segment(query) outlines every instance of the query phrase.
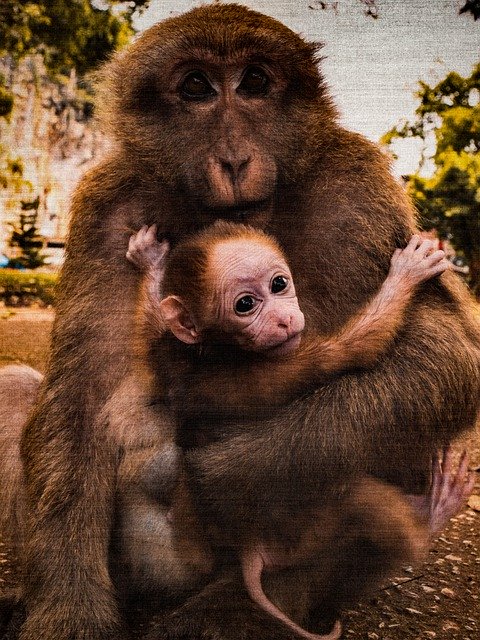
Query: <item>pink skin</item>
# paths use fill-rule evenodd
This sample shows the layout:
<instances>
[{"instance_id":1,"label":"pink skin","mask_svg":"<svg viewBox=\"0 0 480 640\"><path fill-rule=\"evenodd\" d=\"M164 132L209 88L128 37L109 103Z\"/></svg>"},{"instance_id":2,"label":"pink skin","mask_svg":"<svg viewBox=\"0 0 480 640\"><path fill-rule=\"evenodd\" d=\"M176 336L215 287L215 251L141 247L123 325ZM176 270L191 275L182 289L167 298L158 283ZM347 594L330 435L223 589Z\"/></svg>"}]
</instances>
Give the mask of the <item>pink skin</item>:
<instances>
[{"instance_id":1,"label":"pink skin","mask_svg":"<svg viewBox=\"0 0 480 640\"><path fill-rule=\"evenodd\" d=\"M418 234L414 234L404 249L396 249L392 257L389 277L410 286L418 284L437 275L451 268L451 263L446 259L444 251L439 249L435 250L435 246L432 241L423 239Z\"/></svg>"},{"instance_id":2,"label":"pink skin","mask_svg":"<svg viewBox=\"0 0 480 640\"><path fill-rule=\"evenodd\" d=\"M452 447L446 447L441 456L435 455L433 459L432 481L428 492L421 496L408 496L409 501L419 514L427 520L430 533L432 538L442 531L448 523L450 519L461 511L472 492L475 482L475 474L468 470L468 452L463 451L459 463L458 469L454 471L452 465Z\"/></svg>"},{"instance_id":3,"label":"pink skin","mask_svg":"<svg viewBox=\"0 0 480 640\"><path fill-rule=\"evenodd\" d=\"M299 346L305 322L303 314L299 308L291 273L283 257L266 243L260 241L242 240L219 242L213 250L210 267L217 286L215 293L215 308L211 316L205 319L204 326L191 316L180 300L173 295L161 301L159 295L168 252L168 242L159 243L156 238L156 226L142 227L137 234L131 236L126 257L144 273L147 279L149 296L152 302L157 298L159 308L166 324L176 337L187 343L201 342L203 329L218 326L236 342L242 349L261 352L270 357L282 356L295 351ZM251 296L255 305L251 312L243 314L235 312L235 302L244 296ZM285 277L287 284L283 291L272 292L272 280L279 276ZM189 317L189 326L182 326L180 318Z\"/></svg>"},{"instance_id":4,"label":"pink skin","mask_svg":"<svg viewBox=\"0 0 480 640\"><path fill-rule=\"evenodd\" d=\"M147 293L153 304L157 301L162 283L164 274L166 261L169 249L169 245L167 241L159 243L156 236L157 230L156 225L149 226L145 225L135 234L130 237L128 248L126 255L127 259L139 268L144 274L147 280Z\"/></svg>"},{"instance_id":5,"label":"pink skin","mask_svg":"<svg viewBox=\"0 0 480 640\"><path fill-rule=\"evenodd\" d=\"M128 248L126 255L127 259L138 267L141 271L149 273L151 275L156 274L161 280L164 273L166 259L169 247L166 241L159 243L156 236L158 226L154 225L150 226L145 225L135 234L130 237Z\"/></svg>"},{"instance_id":6,"label":"pink skin","mask_svg":"<svg viewBox=\"0 0 480 640\"><path fill-rule=\"evenodd\" d=\"M246 239L230 239L217 243L213 249L209 264L215 286L214 321L244 350L260 352L270 355L282 355L292 352L298 348L305 323L303 314L300 310L290 269L281 255L265 241ZM236 309L236 303L245 298L251 299L253 305L250 311L240 314ZM286 287L277 292L273 288L273 281L278 277L285 278Z\"/></svg>"}]
</instances>

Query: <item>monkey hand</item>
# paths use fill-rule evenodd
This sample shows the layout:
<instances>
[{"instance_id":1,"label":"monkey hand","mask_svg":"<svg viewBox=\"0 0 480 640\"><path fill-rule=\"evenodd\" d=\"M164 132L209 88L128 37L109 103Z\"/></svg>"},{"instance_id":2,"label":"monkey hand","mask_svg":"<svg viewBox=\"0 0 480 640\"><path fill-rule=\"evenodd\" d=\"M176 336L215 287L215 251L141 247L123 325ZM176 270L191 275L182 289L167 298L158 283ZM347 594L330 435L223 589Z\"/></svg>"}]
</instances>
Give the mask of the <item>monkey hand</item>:
<instances>
[{"instance_id":1,"label":"monkey hand","mask_svg":"<svg viewBox=\"0 0 480 640\"><path fill-rule=\"evenodd\" d=\"M398 249L394 252L391 262L389 277L398 281L411 289L422 282L440 274L451 267L450 262L446 259L444 251L440 250L434 250L434 245L432 241L428 240L424 240L418 235L414 235L405 249Z\"/></svg>"},{"instance_id":2,"label":"monkey hand","mask_svg":"<svg viewBox=\"0 0 480 640\"><path fill-rule=\"evenodd\" d=\"M144 225L138 232L130 237L128 248L126 255L127 259L144 272L154 272L157 276L163 274L169 249L168 241L158 242L156 235L157 229L156 225L148 226Z\"/></svg>"},{"instance_id":3,"label":"monkey hand","mask_svg":"<svg viewBox=\"0 0 480 640\"><path fill-rule=\"evenodd\" d=\"M452 452L451 447L447 447L443 452L441 459L435 454L433 461L432 481L428 491L424 496L409 496L411 504L421 516L427 519L431 536L437 535L464 506L473 489L475 482L475 475L468 470L468 456L466 452L462 452L457 471L452 468Z\"/></svg>"}]
</instances>

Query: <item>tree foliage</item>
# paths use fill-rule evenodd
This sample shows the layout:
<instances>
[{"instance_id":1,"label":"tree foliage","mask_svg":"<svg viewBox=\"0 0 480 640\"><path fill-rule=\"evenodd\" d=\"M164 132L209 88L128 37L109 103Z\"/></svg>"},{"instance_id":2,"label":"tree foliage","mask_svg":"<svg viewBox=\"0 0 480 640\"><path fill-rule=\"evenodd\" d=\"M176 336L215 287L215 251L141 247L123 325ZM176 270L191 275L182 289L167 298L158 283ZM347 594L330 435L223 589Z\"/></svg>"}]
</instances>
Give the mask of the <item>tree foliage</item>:
<instances>
[{"instance_id":1,"label":"tree foliage","mask_svg":"<svg viewBox=\"0 0 480 640\"><path fill-rule=\"evenodd\" d=\"M0 7L0 43L1 51L17 58L33 53L42 53L48 68L54 72L75 68L79 75L86 73L108 57L114 49L126 43L133 33L132 22L133 13L142 9L148 5L148 0L132 0L128 1L108 0L97 2L90 0L43 0L36 2L25 0L2 0Z\"/></svg>"},{"instance_id":2,"label":"tree foliage","mask_svg":"<svg viewBox=\"0 0 480 640\"><path fill-rule=\"evenodd\" d=\"M9 261L9 267L34 269L45 264L45 257L42 251L44 240L38 231L37 222L40 199L38 196L34 201L21 201L21 209L18 222L14 224L10 223L12 229L12 233L9 242L9 246L18 248L20 254Z\"/></svg>"},{"instance_id":3,"label":"tree foliage","mask_svg":"<svg viewBox=\"0 0 480 640\"><path fill-rule=\"evenodd\" d=\"M467 0L464 5L460 10L459 14L466 13L471 13L476 21L480 16L480 0Z\"/></svg>"},{"instance_id":4,"label":"tree foliage","mask_svg":"<svg viewBox=\"0 0 480 640\"><path fill-rule=\"evenodd\" d=\"M450 239L456 250L463 254L469 263L471 285L476 294L480 297L480 155L480 63L474 67L471 76L464 77L453 71L433 87L422 81L417 93L420 103L416 110L416 118L412 123L405 122L385 134L383 142L389 144L396 138L416 137L423 140L424 152L419 166L415 174L408 177L408 188L418 207L424 228L436 228L441 237ZM428 159L433 163L433 175L424 178L422 171Z\"/></svg>"},{"instance_id":5,"label":"tree foliage","mask_svg":"<svg viewBox=\"0 0 480 640\"><path fill-rule=\"evenodd\" d=\"M20 103L30 87L35 86L37 104L44 110L50 110L49 129L55 141L63 136L68 143L69 129L74 128L75 122L86 122L93 113L92 92L88 73L108 57L114 50L127 42L133 34L132 19L133 15L148 6L149 0L0 0L0 43L1 69L5 75L0 75L0 119L4 121L0 131L1 137L12 116L15 121L15 94ZM23 178L23 165L29 164L15 157L4 141L0 145L0 188L16 193L30 185ZM32 109L38 117L39 109ZM25 108L25 104L20 104L19 109ZM35 185L41 191L43 185ZM25 89L18 92L19 85ZM40 119L36 126L41 127Z\"/></svg>"}]
</instances>

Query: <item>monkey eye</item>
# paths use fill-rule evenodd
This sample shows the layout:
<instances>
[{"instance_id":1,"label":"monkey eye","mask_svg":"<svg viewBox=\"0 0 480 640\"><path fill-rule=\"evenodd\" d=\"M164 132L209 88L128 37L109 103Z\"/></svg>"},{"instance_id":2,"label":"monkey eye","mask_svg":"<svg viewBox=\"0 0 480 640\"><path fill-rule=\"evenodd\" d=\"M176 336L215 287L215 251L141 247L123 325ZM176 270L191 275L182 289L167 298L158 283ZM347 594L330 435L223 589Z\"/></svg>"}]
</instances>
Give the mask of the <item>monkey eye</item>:
<instances>
[{"instance_id":1,"label":"monkey eye","mask_svg":"<svg viewBox=\"0 0 480 640\"><path fill-rule=\"evenodd\" d=\"M266 93L270 82L267 74L260 66L249 66L245 71L237 90L242 93L252 96L262 95Z\"/></svg>"},{"instance_id":2,"label":"monkey eye","mask_svg":"<svg viewBox=\"0 0 480 640\"><path fill-rule=\"evenodd\" d=\"M198 71L193 71L186 76L180 87L180 94L185 100L198 101L204 100L216 94L214 89L204 74Z\"/></svg>"},{"instance_id":3,"label":"monkey eye","mask_svg":"<svg viewBox=\"0 0 480 640\"><path fill-rule=\"evenodd\" d=\"M249 295L245 295L238 299L235 303L234 309L237 314L244 314L248 313L254 309L256 305L256 299Z\"/></svg>"},{"instance_id":4,"label":"monkey eye","mask_svg":"<svg viewBox=\"0 0 480 640\"><path fill-rule=\"evenodd\" d=\"M288 284L288 279L284 276L279 275L281 276L277 276L272 280L271 285L271 292L275 294L285 290Z\"/></svg>"}]
</instances>

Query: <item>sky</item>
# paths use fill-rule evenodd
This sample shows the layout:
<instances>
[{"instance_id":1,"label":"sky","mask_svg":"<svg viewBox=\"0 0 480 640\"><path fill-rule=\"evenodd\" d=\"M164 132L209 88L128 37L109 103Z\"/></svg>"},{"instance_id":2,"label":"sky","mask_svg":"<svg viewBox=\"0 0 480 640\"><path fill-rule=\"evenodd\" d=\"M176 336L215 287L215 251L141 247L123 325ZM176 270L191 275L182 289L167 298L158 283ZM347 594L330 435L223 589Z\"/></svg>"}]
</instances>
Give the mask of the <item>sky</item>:
<instances>
[{"instance_id":1,"label":"sky","mask_svg":"<svg viewBox=\"0 0 480 640\"><path fill-rule=\"evenodd\" d=\"M480 21L475 22L470 15L458 15L459 8L464 4L464 0L378 0L379 17L375 20L364 15L363 6L358 0L340 0L328 4L337 4L337 10L316 10L308 7L318 5L319 0L243 0L242 4L272 16L283 22L308 40L324 43L322 69L341 114L343 124L375 141L385 132L405 118L412 119L416 104L414 94L419 78L432 84L438 82L448 71L455 70L464 75L469 75L474 64L480 61ZM142 30L164 18L181 13L204 2L189 0L151 0L150 6L136 22L136 27ZM398 175L415 171L418 159L418 145L409 140L395 146L399 159L393 168Z\"/></svg>"}]
</instances>

